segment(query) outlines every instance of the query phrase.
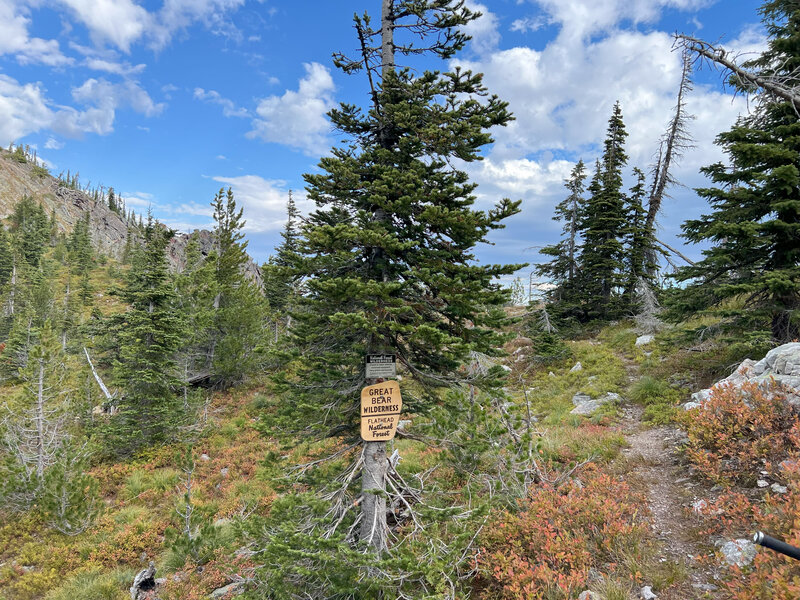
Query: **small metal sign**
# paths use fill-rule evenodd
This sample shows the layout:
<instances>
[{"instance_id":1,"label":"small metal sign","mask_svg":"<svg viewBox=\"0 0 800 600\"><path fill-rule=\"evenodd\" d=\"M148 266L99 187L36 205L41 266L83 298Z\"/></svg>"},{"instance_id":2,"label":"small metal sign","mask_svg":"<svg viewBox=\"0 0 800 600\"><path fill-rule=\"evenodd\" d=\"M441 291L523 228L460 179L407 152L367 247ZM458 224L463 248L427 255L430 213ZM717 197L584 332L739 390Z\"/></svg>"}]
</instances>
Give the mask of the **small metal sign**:
<instances>
[{"instance_id":1,"label":"small metal sign","mask_svg":"<svg viewBox=\"0 0 800 600\"><path fill-rule=\"evenodd\" d=\"M378 355L367 355L366 360L366 378L392 378L396 377L396 356L393 354L382 354Z\"/></svg>"},{"instance_id":2,"label":"small metal sign","mask_svg":"<svg viewBox=\"0 0 800 600\"><path fill-rule=\"evenodd\" d=\"M386 441L394 439L402 408L402 399L398 381L389 381L368 386L361 390L361 438L366 441Z\"/></svg>"}]
</instances>

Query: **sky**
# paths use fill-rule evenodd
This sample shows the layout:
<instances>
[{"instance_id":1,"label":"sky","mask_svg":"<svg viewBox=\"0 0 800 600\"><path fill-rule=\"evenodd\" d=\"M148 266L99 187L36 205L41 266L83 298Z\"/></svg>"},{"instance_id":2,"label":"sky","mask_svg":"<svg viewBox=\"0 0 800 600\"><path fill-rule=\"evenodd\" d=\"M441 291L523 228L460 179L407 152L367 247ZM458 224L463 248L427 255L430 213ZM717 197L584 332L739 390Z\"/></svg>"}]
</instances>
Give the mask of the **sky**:
<instances>
[{"instance_id":1,"label":"sky","mask_svg":"<svg viewBox=\"0 0 800 600\"><path fill-rule=\"evenodd\" d=\"M230 186L244 212L250 254L262 263L279 241L289 189L304 212L313 208L305 198L303 174L317 172L317 161L341 141L325 114L340 102L366 104L364 77L343 74L332 65L332 52L352 53L357 46L351 19L355 13L370 12L378 20L380 0L0 0L0 144L21 143L34 147L53 173L78 171L82 184L113 186L138 213L151 209L159 220L181 231L212 226L210 203L218 189ZM467 0L484 15L467 27L473 38L464 51L448 62L431 60L417 67L447 70L457 65L484 73L487 88L509 103L515 119L509 126L493 130L494 143L485 149L483 161L462 165L477 184L477 207L487 209L503 197L522 200L522 211L475 251L479 263L540 263L537 248L558 241L561 225L552 221L553 208L566 194L563 182L579 158L591 166L599 155L614 101L620 102L628 134L628 178L633 165L648 170L672 111L680 77L680 57L673 49L673 32L689 33L739 53L756 53L766 44L755 1L733 0ZM694 73L694 89L688 100L694 146L674 171L682 185L665 201L657 235L667 243L681 246L680 224L708 210L692 189L708 184L699 168L726 158L712 140L748 110L746 99L725 88L722 74L707 66ZM701 247L682 248L689 257L699 257ZM518 272L527 281L531 266Z\"/></svg>"}]
</instances>

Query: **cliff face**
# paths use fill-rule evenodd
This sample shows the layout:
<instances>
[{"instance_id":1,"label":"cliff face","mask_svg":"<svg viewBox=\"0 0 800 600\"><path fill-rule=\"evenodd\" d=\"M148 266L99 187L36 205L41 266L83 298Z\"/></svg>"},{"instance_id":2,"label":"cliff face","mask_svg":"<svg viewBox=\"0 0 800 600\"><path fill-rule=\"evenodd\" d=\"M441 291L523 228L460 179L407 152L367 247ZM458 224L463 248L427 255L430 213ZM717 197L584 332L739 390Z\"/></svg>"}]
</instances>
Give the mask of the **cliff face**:
<instances>
[{"instance_id":1,"label":"cliff face","mask_svg":"<svg viewBox=\"0 0 800 600\"><path fill-rule=\"evenodd\" d=\"M128 223L101 201L95 203L87 193L60 185L57 179L38 170L30 163L19 163L7 150L0 150L0 219L4 219L12 213L17 203L24 195L28 195L41 204L48 215L54 214L59 232L69 234L85 213L89 213L92 243L99 252L120 260L124 249L128 232ZM190 234L178 233L171 241L167 251L168 259L173 269L180 271L185 266L185 250ZM211 249L213 241L211 232L201 229L198 233L198 240L201 253L206 256ZM246 266L246 272L259 287L263 282L260 267L251 259ZM132 230L134 238L139 236Z\"/></svg>"}]
</instances>

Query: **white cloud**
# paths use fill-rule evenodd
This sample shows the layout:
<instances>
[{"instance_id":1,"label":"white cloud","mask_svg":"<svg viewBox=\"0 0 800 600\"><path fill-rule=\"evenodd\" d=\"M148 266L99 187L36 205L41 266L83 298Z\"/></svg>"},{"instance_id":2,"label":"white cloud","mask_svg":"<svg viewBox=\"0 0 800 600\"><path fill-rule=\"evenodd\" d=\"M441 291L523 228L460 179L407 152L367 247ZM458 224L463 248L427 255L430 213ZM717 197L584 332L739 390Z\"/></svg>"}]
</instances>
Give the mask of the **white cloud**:
<instances>
[{"instance_id":1,"label":"white cloud","mask_svg":"<svg viewBox=\"0 0 800 600\"><path fill-rule=\"evenodd\" d=\"M319 155L327 151L330 145L328 134L331 128L325 114L334 106L333 93L335 87L329 70L321 64L315 62L303 64L307 75L301 79L297 91L288 90L281 96L271 96L261 100L256 109L257 117L252 121L253 129L246 135L251 138L258 138L264 141L284 144L301 150L311 156Z\"/></svg>"},{"instance_id":2,"label":"white cloud","mask_svg":"<svg viewBox=\"0 0 800 600\"><path fill-rule=\"evenodd\" d=\"M128 76L140 73L146 68L145 64L132 65L125 62L117 62L99 58L87 58L84 65L93 70L106 72L123 76Z\"/></svg>"},{"instance_id":3,"label":"white cloud","mask_svg":"<svg viewBox=\"0 0 800 600\"><path fill-rule=\"evenodd\" d=\"M144 209L156 205L153 194L145 192L138 191L136 192L124 193L121 195L124 200L127 209L133 208Z\"/></svg>"},{"instance_id":4,"label":"white cloud","mask_svg":"<svg viewBox=\"0 0 800 600\"><path fill-rule=\"evenodd\" d=\"M236 107L232 100L222 97L216 90L205 90L199 87L194 89L194 98L222 106L223 112L223 116L228 117L246 117L250 116L248 110L242 107Z\"/></svg>"},{"instance_id":5,"label":"white cloud","mask_svg":"<svg viewBox=\"0 0 800 600\"><path fill-rule=\"evenodd\" d=\"M151 15L142 7L130 0L61 0L88 29L95 43L107 41L112 43L125 52L129 52L131 44L139 40L145 32L153 27Z\"/></svg>"},{"instance_id":6,"label":"white cloud","mask_svg":"<svg viewBox=\"0 0 800 600\"><path fill-rule=\"evenodd\" d=\"M471 36L471 46L477 53L482 54L492 51L496 49L500 40L498 19L494 13L490 12L486 5L473 0L469 0L466 5L471 11L481 13L481 17L467 24L463 29L465 33Z\"/></svg>"},{"instance_id":7,"label":"white cloud","mask_svg":"<svg viewBox=\"0 0 800 600\"><path fill-rule=\"evenodd\" d=\"M286 203L288 199L288 189L284 180L268 180L256 175L245 175L236 177L214 176L213 180L232 188L238 206L243 208L243 215L246 222L244 231L251 233L261 233L280 230L286 222ZM311 209L312 203L306 199L304 195L294 194L294 198L299 210L305 213Z\"/></svg>"},{"instance_id":8,"label":"white cloud","mask_svg":"<svg viewBox=\"0 0 800 600\"><path fill-rule=\"evenodd\" d=\"M64 143L51 137L49 137L45 144L46 149L58 150L64 148Z\"/></svg>"},{"instance_id":9,"label":"white cloud","mask_svg":"<svg viewBox=\"0 0 800 600\"><path fill-rule=\"evenodd\" d=\"M14 55L21 64L40 63L50 66L60 66L72 64L73 60L63 55L60 50L58 41L39 38L31 38L28 32L29 18L18 11L22 8L20 4L7 0L0 0L0 55L7 54Z\"/></svg>"},{"instance_id":10,"label":"white cloud","mask_svg":"<svg viewBox=\"0 0 800 600\"><path fill-rule=\"evenodd\" d=\"M53 121L55 114L48 106L43 90L38 83L21 84L8 76L0 74L0 145L6 146L8 142L17 140L31 133L47 128Z\"/></svg>"},{"instance_id":11,"label":"white cloud","mask_svg":"<svg viewBox=\"0 0 800 600\"><path fill-rule=\"evenodd\" d=\"M149 33L152 47L158 50L163 49L171 40L174 34L189 27L196 22L201 22L215 34L240 38L241 34L236 29L226 18L227 13L235 10L244 4L244 0L164 0L163 6L155 16L155 22Z\"/></svg>"},{"instance_id":12,"label":"white cloud","mask_svg":"<svg viewBox=\"0 0 800 600\"><path fill-rule=\"evenodd\" d=\"M514 20L510 28L511 31L524 33L537 31L548 24L548 20L542 16L536 18L528 17Z\"/></svg>"}]
</instances>

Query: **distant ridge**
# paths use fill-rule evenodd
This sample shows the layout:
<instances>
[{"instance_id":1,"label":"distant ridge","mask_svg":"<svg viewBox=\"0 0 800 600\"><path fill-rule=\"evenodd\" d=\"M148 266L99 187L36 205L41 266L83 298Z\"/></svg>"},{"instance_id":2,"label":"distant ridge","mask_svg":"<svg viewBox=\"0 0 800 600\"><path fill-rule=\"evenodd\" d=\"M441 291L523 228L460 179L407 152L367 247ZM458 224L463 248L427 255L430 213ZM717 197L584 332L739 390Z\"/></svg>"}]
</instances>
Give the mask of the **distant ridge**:
<instances>
[{"instance_id":1,"label":"distant ridge","mask_svg":"<svg viewBox=\"0 0 800 600\"><path fill-rule=\"evenodd\" d=\"M54 214L58 232L70 234L76 224L88 211L92 243L96 250L118 260L122 257L129 231L133 240L139 239L138 229L129 225L121 216L109 208L105 201L95 201L86 193L78 189L72 189L31 162L19 162L8 150L0 149L0 219L4 219L11 215L17 203L26 195L40 203L48 215ZM191 234L177 233L167 249L168 259L173 269L181 271L185 263L185 249ZM199 250L206 256L212 248L212 234L206 230L197 230ZM257 264L251 259L247 265L246 272L259 287L263 283L261 271Z\"/></svg>"}]
</instances>

